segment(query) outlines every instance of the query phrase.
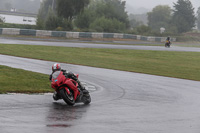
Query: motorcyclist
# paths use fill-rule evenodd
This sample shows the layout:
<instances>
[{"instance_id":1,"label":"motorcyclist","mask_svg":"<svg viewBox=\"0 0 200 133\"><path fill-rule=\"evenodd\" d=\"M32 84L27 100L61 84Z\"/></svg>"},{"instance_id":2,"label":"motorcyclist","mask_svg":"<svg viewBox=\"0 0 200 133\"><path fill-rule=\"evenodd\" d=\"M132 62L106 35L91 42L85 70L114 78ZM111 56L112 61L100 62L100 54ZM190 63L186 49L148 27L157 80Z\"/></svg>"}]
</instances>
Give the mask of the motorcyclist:
<instances>
[{"instance_id":1,"label":"motorcyclist","mask_svg":"<svg viewBox=\"0 0 200 133\"><path fill-rule=\"evenodd\" d=\"M166 40L166 42L170 43L169 44L170 46L171 43L169 35Z\"/></svg>"},{"instance_id":2,"label":"motorcyclist","mask_svg":"<svg viewBox=\"0 0 200 133\"><path fill-rule=\"evenodd\" d=\"M56 63L52 66L52 72L49 77L49 80L52 81L52 76L54 72L58 71L62 71L64 76L67 78L70 78L74 80L79 84L80 88L83 92L85 94L89 93L81 83L78 79L74 73L66 71L66 70L61 69L61 68L60 64ZM57 92L55 91L53 95L53 99L56 100L62 99L61 98ZM75 87L73 87L74 89L74 95L75 101L78 93L78 91L76 87ZM75 89L76 88L76 91Z\"/></svg>"}]
</instances>

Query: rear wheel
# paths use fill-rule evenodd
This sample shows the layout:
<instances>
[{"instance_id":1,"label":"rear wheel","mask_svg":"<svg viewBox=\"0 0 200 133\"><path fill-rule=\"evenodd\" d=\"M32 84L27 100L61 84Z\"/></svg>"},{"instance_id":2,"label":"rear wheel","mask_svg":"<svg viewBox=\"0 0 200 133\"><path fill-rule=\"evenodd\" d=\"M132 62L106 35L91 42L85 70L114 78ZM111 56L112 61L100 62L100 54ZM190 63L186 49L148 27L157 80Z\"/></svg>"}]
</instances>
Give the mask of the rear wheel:
<instances>
[{"instance_id":1,"label":"rear wheel","mask_svg":"<svg viewBox=\"0 0 200 133\"><path fill-rule=\"evenodd\" d=\"M171 44L166 43L165 42L165 47L168 47L169 49L170 45Z\"/></svg>"},{"instance_id":2,"label":"rear wheel","mask_svg":"<svg viewBox=\"0 0 200 133\"><path fill-rule=\"evenodd\" d=\"M69 105L74 105L75 103L74 97L72 92L70 90L70 94L68 94L66 90L64 89L66 88L62 88L60 91L60 94L63 100Z\"/></svg>"}]
</instances>

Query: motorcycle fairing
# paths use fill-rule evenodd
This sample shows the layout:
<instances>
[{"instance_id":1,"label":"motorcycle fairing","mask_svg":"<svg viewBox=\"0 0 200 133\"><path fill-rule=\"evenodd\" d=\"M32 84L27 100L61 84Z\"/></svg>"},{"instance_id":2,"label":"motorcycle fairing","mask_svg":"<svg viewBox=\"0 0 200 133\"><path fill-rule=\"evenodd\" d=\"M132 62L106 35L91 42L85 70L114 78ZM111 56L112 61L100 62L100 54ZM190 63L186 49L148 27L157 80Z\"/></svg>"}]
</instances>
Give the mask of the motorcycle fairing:
<instances>
[{"instance_id":1,"label":"motorcycle fairing","mask_svg":"<svg viewBox=\"0 0 200 133\"><path fill-rule=\"evenodd\" d=\"M69 88L73 90L74 92L75 100L76 98L76 96L80 94L80 93L77 88L78 87L78 83L72 79L68 78L67 78L64 76L62 71L57 71L53 73L52 78L52 82L51 84L52 88L56 89L58 92L58 88L59 89L64 87L67 93L70 94Z\"/></svg>"}]
</instances>

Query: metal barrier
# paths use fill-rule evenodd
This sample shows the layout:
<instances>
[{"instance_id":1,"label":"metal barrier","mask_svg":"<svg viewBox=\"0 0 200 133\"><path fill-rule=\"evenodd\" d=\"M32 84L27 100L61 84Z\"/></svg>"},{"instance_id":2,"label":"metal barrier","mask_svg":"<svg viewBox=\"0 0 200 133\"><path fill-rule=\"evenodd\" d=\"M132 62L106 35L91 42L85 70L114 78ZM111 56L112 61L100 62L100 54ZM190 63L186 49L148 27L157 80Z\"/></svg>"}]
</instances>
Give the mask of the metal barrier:
<instances>
[{"instance_id":1,"label":"metal barrier","mask_svg":"<svg viewBox=\"0 0 200 133\"><path fill-rule=\"evenodd\" d=\"M0 28L0 34L7 35L20 35L37 36L41 36L58 37L62 37L78 39L81 38L88 38L101 39L105 38L122 39L129 39L146 41L157 42L164 42L166 38L167 37L157 37L147 36L135 35L129 34L111 33L105 33L81 32L76 32L58 31L52 31L40 30L26 29L8 28ZM176 38L171 38L172 41L176 41Z\"/></svg>"}]
</instances>

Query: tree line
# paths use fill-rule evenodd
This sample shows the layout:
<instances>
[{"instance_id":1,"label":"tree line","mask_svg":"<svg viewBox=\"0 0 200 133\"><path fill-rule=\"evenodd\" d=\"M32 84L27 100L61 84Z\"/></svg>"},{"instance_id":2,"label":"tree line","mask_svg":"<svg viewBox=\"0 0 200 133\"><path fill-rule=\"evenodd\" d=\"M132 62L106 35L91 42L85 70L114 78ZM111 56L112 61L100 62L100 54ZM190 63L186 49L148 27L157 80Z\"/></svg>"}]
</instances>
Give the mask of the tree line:
<instances>
[{"instance_id":1,"label":"tree line","mask_svg":"<svg viewBox=\"0 0 200 133\"><path fill-rule=\"evenodd\" d=\"M167 5L159 5L155 7L152 11L147 13L148 25L145 25L141 22L134 19L130 19L128 14L126 11L126 2L121 0L44 0L41 5L39 10L37 22L37 29L56 30L67 30L99 32L113 32L143 33L147 33L151 34L156 33L160 33L160 28L163 27L165 28L167 33L181 33L191 31L194 27L196 23L200 31L200 6L198 9L197 13L194 12L194 8L189 0L178 0L174 4L173 9Z\"/></svg>"},{"instance_id":2,"label":"tree line","mask_svg":"<svg viewBox=\"0 0 200 133\"><path fill-rule=\"evenodd\" d=\"M39 11L37 23L38 28L42 29L55 30L76 30L87 31L108 32L123 32L127 29L129 28L129 24L128 15L126 11L125 10L125 1L117 0L44 0Z\"/></svg>"},{"instance_id":3,"label":"tree line","mask_svg":"<svg viewBox=\"0 0 200 133\"><path fill-rule=\"evenodd\" d=\"M194 9L191 2L188 0L178 0L177 3L174 3L174 8L172 9L168 6L162 6L160 5L153 8L152 12L149 12L148 15L148 20L149 20L148 24L154 31L158 31L160 27L165 27L167 32L180 33L186 32L190 31L194 26L195 28L196 19Z\"/></svg>"}]
</instances>

